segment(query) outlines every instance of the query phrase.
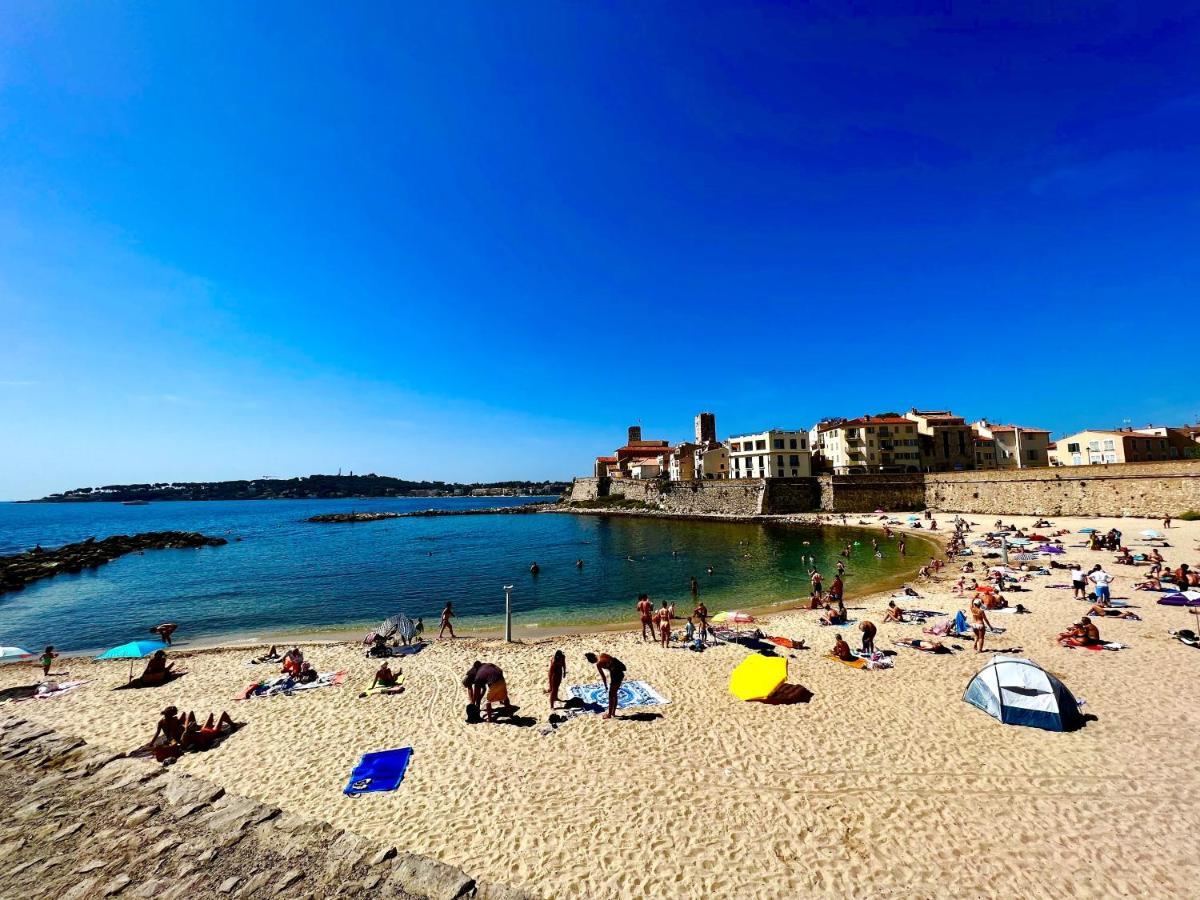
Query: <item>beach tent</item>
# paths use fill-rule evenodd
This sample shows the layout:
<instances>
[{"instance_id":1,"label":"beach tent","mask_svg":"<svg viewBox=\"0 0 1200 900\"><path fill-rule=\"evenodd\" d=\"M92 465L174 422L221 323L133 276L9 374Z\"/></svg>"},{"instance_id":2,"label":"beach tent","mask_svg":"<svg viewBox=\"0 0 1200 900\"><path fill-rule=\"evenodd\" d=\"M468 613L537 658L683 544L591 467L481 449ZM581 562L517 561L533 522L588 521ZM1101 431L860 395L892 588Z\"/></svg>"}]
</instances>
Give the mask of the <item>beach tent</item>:
<instances>
[{"instance_id":1,"label":"beach tent","mask_svg":"<svg viewBox=\"0 0 1200 900\"><path fill-rule=\"evenodd\" d=\"M730 673L729 690L736 698L746 701L765 699L787 679L787 658L776 656L766 656L756 653L749 656Z\"/></svg>"},{"instance_id":2,"label":"beach tent","mask_svg":"<svg viewBox=\"0 0 1200 900\"><path fill-rule=\"evenodd\" d=\"M962 698L1005 724L1030 726L1052 731L1069 731L1082 727L1083 719L1073 694L1058 680L1029 659L1000 656L993 659L970 680Z\"/></svg>"}]
</instances>

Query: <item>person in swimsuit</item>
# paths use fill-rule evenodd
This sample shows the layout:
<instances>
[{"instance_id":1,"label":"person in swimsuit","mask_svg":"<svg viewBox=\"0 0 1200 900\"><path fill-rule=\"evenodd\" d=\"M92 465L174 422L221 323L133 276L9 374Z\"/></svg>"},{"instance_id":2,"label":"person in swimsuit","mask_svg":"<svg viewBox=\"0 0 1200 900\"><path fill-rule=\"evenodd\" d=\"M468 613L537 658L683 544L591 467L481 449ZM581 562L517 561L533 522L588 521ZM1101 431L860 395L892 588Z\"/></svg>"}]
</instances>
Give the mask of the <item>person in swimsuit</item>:
<instances>
[{"instance_id":1,"label":"person in swimsuit","mask_svg":"<svg viewBox=\"0 0 1200 900\"><path fill-rule=\"evenodd\" d=\"M493 664L475 661L464 677L462 683L467 692L471 704L477 707L482 703L486 704L486 714L488 721L493 721L493 704L497 704L507 711L516 710L510 701L503 672L499 667Z\"/></svg>"},{"instance_id":2,"label":"person in swimsuit","mask_svg":"<svg viewBox=\"0 0 1200 900\"><path fill-rule=\"evenodd\" d=\"M885 623L890 622L903 622L903 617L904 613L903 609L897 606L894 600L890 600L883 620Z\"/></svg>"},{"instance_id":3,"label":"person in swimsuit","mask_svg":"<svg viewBox=\"0 0 1200 900\"><path fill-rule=\"evenodd\" d=\"M1088 616L1107 617L1113 617L1138 620L1140 618L1137 614L1130 610L1102 606L1098 604L1093 604L1088 611Z\"/></svg>"},{"instance_id":4,"label":"person in swimsuit","mask_svg":"<svg viewBox=\"0 0 1200 900\"><path fill-rule=\"evenodd\" d=\"M982 603L979 599L974 599L970 608L971 618L971 626L974 639L974 652L983 652L986 632L991 626Z\"/></svg>"},{"instance_id":5,"label":"person in swimsuit","mask_svg":"<svg viewBox=\"0 0 1200 900\"><path fill-rule=\"evenodd\" d=\"M813 589L819 591L823 590L823 578L819 571L812 571L810 580Z\"/></svg>"},{"instance_id":6,"label":"person in swimsuit","mask_svg":"<svg viewBox=\"0 0 1200 900\"><path fill-rule=\"evenodd\" d=\"M1101 643L1100 634L1098 628L1091 620L1088 616L1084 616L1069 630L1068 635L1074 638L1082 645L1095 645Z\"/></svg>"},{"instance_id":7,"label":"person in swimsuit","mask_svg":"<svg viewBox=\"0 0 1200 900\"><path fill-rule=\"evenodd\" d=\"M705 604L701 602L696 605L693 613L699 624L699 634L701 642L707 642L708 636L708 623L709 612Z\"/></svg>"},{"instance_id":8,"label":"person in swimsuit","mask_svg":"<svg viewBox=\"0 0 1200 900\"><path fill-rule=\"evenodd\" d=\"M859 625L859 629L862 633L862 653L875 653L874 639L876 634L876 627L870 620L863 620Z\"/></svg>"},{"instance_id":9,"label":"person in swimsuit","mask_svg":"<svg viewBox=\"0 0 1200 900\"><path fill-rule=\"evenodd\" d=\"M651 641L654 637L653 614L653 606L647 594L639 594L636 606L638 612L641 625L641 634L643 642L647 640L647 630L649 629Z\"/></svg>"},{"instance_id":10,"label":"person in swimsuit","mask_svg":"<svg viewBox=\"0 0 1200 900\"><path fill-rule=\"evenodd\" d=\"M390 668L387 662L384 662L375 674L372 684L369 690L377 687L392 688L396 686L399 674L399 672L394 673Z\"/></svg>"},{"instance_id":11,"label":"person in swimsuit","mask_svg":"<svg viewBox=\"0 0 1200 900\"><path fill-rule=\"evenodd\" d=\"M454 639L455 635L451 620L454 615L452 607L452 602L448 600L441 614L440 622L439 639L443 637L444 633L448 629L450 633L450 637Z\"/></svg>"},{"instance_id":12,"label":"person in swimsuit","mask_svg":"<svg viewBox=\"0 0 1200 900\"><path fill-rule=\"evenodd\" d=\"M698 596L698 581L694 575L690 577L690 585L691 595L695 601Z\"/></svg>"},{"instance_id":13,"label":"person in swimsuit","mask_svg":"<svg viewBox=\"0 0 1200 900\"><path fill-rule=\"evenodd\" d=\"M48 645L45 649L39 660L44 676L48 676L50 668L53 662L59 655L55 650L54 645Z\"/></svg>"},{"instance_id":14,"label":"person in swimsuit","mask_svg":"<svg viewBox=\"0 0 1200 900\"><path fill-rule=\"evenodd\" d=\"M540 567L535 560L530 566L530 575L537 576L540 572Z\"/></svg>"},{"instance_id":15,"label":"person in swimsuit","mask_svg":"<svg viewBox=\"0 0 1200 900\"><path fill-rule=\"evenodd\" d=\"M184 724L178 717L178 709L174 706L169 706L161 711L161 716L149 745L157 761L162 762L177 758L181 751L180 742L183 736Z\"/></svg>"},{"instance_id":16,"label":"person in swimsuit","mask_svg":"<svg viewBox=\"0 0 1200 900\"><path fill-rule=\"evenodd\" d=\"M550 708L553 710L559 701L559 692L566 673L566 662L565 655L562 650L556 650L549 665L548 680L550 700Z\"/></svg>"},{"instance_id":17,"label":"person in swimsuit","mask_svg":"<svg viewBox=\"0 0 1200 900\"><path fill-rule=\"evenodd\" d=\"M284 655L282 666L282 673L290 675L297 678L303 666L304 662L303 654L298 647L294 647Z\"/></svg>"},{"instance_id":18,"label":"person in swimsuit","mask_svg":"<svg viewBox=\"0 0 1200 900\"><path fill-rule=\"evenodd\" d=\"M658 624L661 647L668 648L671 634L671 624L673 616L673 611L664 600L660 609L656 615Z\"/></svg>"},{"instance_id":19,"label":"person in swimsuit","mask_svg":"<svg viewBox=\"0 0 1200 900\"><path fill-rule=\"evenodd\" d=\"M602 718L609 719L615 717L619 693L619 688L625 677L626 667L620 660L605 653L597 654L589 652L584 655L588 662L595 665L608 692L608 709Z\"/></svg>"},{"instance_id":20,"label":"person in swimsuit","mask_svg":"<svg viewBox=\"0 0 1200 900\"><path fill-rule=\"evenodd\" d=\"M840 634L836 638L832 651L832 655L838 659L845 661L850 661L854 659L853 653L850 647Z\"/></svg>"},{"instance_id":21,"label":"person in swimsuit","mask_svg":"<svg viewBox=\"0 0 1200 900\"><path fill-rule=\"evenodd\" d=\"M204 726L199 726L194 713L189 713L185 716L183 734L179 741L181 749L185 751L207 750L211 748L220 736L231 733L234 728L233 720L227 712L222 712L218 721L211 712Z\"/></svg>"},{"instance_id":22,"label":"person in swimsuit","mask_svg":"<svg viewBox=\"0 0 1200 900\"><path fill-rule=\"evenodd\" d=\"M844 620L843 616L828 603L825 603L825 612L819 621L825 625L835 625L842 624Z\"/></svg>"},{"instance_id":23,"label":"person in swimsuit","mask_svg":"<svg viewBox=\"0 0 1200 900\"><path fill-rule=\"evenodd\" d=\"M162 641L168 645L172 645L172 636L179 626L175 623L163 623L150 629L150 633L158 635Z\"/></svg>"},{"instance_id":24,"label":"person in swimsuit","mask_svg":"<svg viewBox=\"0 0 1200 900\"><path fill-rule=\"evenodd\" d=\"M154 652L139 679L143 685L156 685L164 683L172 675L173 663L167 664L165 652L161 649Z\"/></svg>"},{"instance_id":25,"label":"person in swimsuit","mask_svg":"<svg viewBox=\"0 0 1200 900\"><path fill-rule=\"evenodd\" d=\"M829 596L831 600L841 601L844 594L844 582L839 574L832 583L829 592Z\"/></svg>"}]
</instances>

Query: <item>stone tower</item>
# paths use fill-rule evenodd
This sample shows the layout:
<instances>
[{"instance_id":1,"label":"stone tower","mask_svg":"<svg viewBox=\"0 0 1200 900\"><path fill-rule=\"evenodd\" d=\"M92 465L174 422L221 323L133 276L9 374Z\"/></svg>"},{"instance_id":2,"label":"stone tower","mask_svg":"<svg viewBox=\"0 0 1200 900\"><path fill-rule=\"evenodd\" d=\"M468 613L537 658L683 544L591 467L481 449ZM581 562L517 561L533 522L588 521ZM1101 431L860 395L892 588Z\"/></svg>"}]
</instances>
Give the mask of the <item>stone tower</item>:
<instances>
[{"instance_id":1,"label":"stone tower","mask_svg":"<svg viewBox=\"0 0 1200 900\"><path fill-rule=\"evenodd\" d=\"M628 427L628 436L627 445L633 445L642 440L642 434L641 427L636 425Z\"/></svg>"},{"instance_id":2,"label":"stone tower","mask_svg":"<svg viewBox=\"0 0 1200 900\"><path fill-rule=\"evenodd\" d=\"M711 443L716 443L716 438L715 415L710 412L701 412L696 415L694 420L695 442L701 446Z\"/></svg>"}]
</instances>

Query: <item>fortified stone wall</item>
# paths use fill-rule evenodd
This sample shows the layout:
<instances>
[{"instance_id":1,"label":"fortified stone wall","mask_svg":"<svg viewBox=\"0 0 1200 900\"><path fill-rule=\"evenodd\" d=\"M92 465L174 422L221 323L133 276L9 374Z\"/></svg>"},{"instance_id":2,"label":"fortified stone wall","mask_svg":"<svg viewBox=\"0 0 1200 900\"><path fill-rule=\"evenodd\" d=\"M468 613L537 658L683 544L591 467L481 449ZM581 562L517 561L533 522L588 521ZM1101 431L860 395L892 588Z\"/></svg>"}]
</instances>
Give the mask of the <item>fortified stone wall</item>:
<instances>
[{"instance_id":1,"label":"fortified stone wall","mask_svg":"<svg viewBox=\"0 0 1200 900\"><path fill-rule=\"evenodd\" d=\"M925 476L918 474L868 474L864 475L820 475L820 508L827 512L867 512L879 508L890 511L924 509L926 504Z\"/></svg>"},{"instance_id":2,"label":"fortified stone wall","mask_svg":"<svg viewBox=\"0 0 1200 900\"><path fill-rule=\"evenodd\" d=\"M746 516L760 515L763 511L764 495L764 481L757 479L739 479L735 480L714 480L687 482L668 482L659 500L659 508L666 512L681 515L711 515L716 514Z\"/></svg>"},{"instance_id":3,"label":"fortified stone wall","mask_svg":"<svg viewBox=\"0 0 1200 900\"><path fill-rule=\"evenodd\" d=\"M1200 509L1200 460L1182 460L1170 462L1078 467L1059 467L1001 471L930 473L925 475L925 502L929 507L956 512L1094 516L1141 516L1158 517Z\"/></svg>"},{"instance_id":4,"label":"fortified stone wall","mask_svg":"<svg viewBox=\"0 0 1200 900\"><path fill-rule=\"evenodd\" d=\"M568 501L577 502L599 499L601 489L602 479L595 477L579 477L574 479L568 497Z\"/></svg>"},{"instance_id":5,"label":"fortified stone wall","mask_svg":"<svg viewBox=\"0 0 1200 900\"><path fill-rule=\"evenodd\" d=\"M764 485L763 512L769 514L791 514L815 512L821 509L822 493L818 478L809 478L781 480L777 479L767 480Z\"/></svg>"},{"instance_id":6,"label":"fortified stone wall","mask_svg":"<svg viewBox=\"0 0 1200 900\"><path fill-rule=\"evenodd\" d=\"M1100 516L1162 516L1200 509L1200 459L1168 462L1084 467L1061 467L997 471L910 474L824 475L812 479L732 480L663 483L652 481L576 478L569 497L573 500L588 500L618 494L666 512L681 515L730 515L745 516L812 512L865 512L880 508L890 511L929 509L985 514L1018 514Z\"/></svg>"}]
</instances>

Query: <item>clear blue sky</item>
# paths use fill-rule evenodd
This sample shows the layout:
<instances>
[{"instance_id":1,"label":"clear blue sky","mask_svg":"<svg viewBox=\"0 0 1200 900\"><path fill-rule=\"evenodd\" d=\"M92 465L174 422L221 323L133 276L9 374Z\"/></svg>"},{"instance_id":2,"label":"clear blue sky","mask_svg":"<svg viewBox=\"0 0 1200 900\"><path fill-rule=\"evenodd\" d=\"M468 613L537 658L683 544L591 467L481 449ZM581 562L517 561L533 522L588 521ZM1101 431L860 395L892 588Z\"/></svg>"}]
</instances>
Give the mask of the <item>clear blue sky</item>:
<instances>
[{"instance_id":1,"label":"clear blue sky","mask_svg":"<svg viewBox=\"0 0 1200 900\"><path fill-rule=\"evenodd\" d=\"M1195 364L1200 273L1200 17L1151 4L917 4L953 15L841 14L848 4L508 3L443 4L21 3L0 8L0 497L21 498L86 484L357 471L460 480L571 476L640 420L648 436L685 437L697 409L714 409L723 434L918 404L1053 429L1183 421L1200 411Z\"/></svg>"}]
</instances>

